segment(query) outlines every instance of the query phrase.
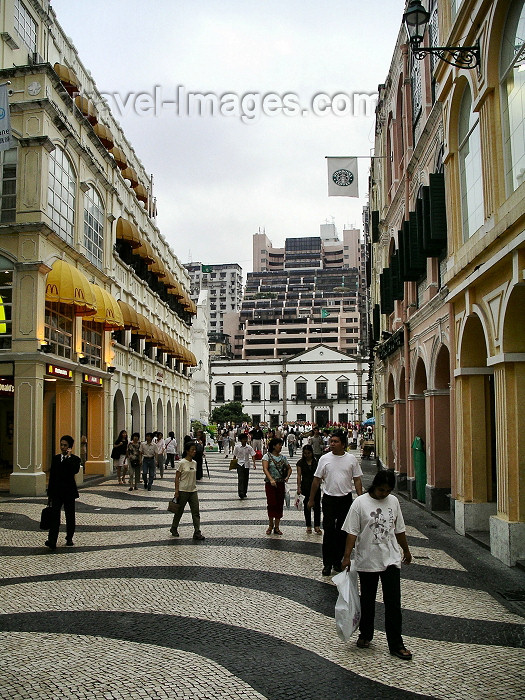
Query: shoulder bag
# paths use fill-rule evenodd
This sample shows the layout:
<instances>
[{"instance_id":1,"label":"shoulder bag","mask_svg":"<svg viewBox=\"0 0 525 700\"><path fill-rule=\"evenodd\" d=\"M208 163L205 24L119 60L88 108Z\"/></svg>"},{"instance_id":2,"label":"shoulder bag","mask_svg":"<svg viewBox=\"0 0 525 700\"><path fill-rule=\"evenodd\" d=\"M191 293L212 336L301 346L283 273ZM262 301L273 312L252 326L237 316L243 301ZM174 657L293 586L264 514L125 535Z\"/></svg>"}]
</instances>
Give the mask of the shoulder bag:
<instances>
[{"instance_id":1,"label":"shoulder bag","mask_svg":"<svg viewBox=\"0 0 525 700\"><path fill-rule=\"evenodd\" d=\"M229 470L232 470L237 469L238 463L238 461L236 457L233 457L230 462L229 466Z\"/></svg>"}]
</instances>

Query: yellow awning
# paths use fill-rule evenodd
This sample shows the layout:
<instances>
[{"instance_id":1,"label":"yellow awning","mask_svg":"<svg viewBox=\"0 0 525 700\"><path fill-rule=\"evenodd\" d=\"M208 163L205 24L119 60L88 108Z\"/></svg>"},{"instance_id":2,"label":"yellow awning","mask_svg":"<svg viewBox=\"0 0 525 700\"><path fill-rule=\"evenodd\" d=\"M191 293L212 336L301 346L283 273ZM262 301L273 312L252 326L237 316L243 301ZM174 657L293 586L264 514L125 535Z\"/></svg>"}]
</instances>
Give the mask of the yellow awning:
<instances>
[{"instance_id":1,"label":"yellow awning","mask_svg":"<svg viewBox=\"0 0 525 700\"><path fill-rule=\"evenodd\" d=\"M148 199L148 192L146 188L141 184L137 184L133 189L136 195L139 200L145 203L147 203Z\"/></svg>"},{"instance_id":2,"label":"yellow awning","mask_svg":"<svg viewBox=\"0 0 525 700\"><path fill-rule=\"evenodd\" d=\"M62 83L65 89L71 94L75 92L79 92L80 88L80 82L72 69L64 65L59 63L54 63L54 70L57 75Z\"/></svg>"},{"instance_id":3,"label":"yellow awning","mask_svg":"<svg viewBox=\"0 0 525 700\"><path fill-rule=\"evenodd\" d=\"M96 109L92 102L87 98L78 94L74 99L76 106L92 125L96 124L98 121L98 114Z\"/></svg>"},{"instance_id":4,"label":"yellow awning","mask_svg":"<svg viewBox=\"0 0 525 700\"><path fill-rule=\"evenodd\" d=\"M114 158L116 163L120 170L123 170L127 168L127 159L124 153L121 149L116 146L108 150Z\"/></svg>"},{"instance_id":5,"label":"yellow awning","mask_svg":"<svg viewBox=\"0 0 525 700\"><path fill-rule=\"evenodd\" d=\"M154 260L154 262L148 265L149 270L158 277L160 278L164 277L166 273L162 263L157 260Z\"/></svg>"},{"instance_id":6,"label":"yellow awning","mask_svg":"<svg viewBox=\"0 0 525 700\"><path fill-rule=\"evenodd\" d=\"M93 291L89 282L85 275L79 270L66 262L62 260L57 260L53 265L52 269L48 274L46 284L46 301L60 303L73 306L75 315L82 316L93 316L96 312L96 300Z\"/></svg>"},{"instance_id":7,"label":"yellow awning","mask_svg":"<svg viewBox=\"0 0 525 700\"><path fill-rule=\"evenodd\" d=\"M94 125L93 129L95 133L103 145L108 149L114 148L114 138L109 128L103 124L98 123Z\"/></svg>"},{"instance_id":8,"label":"yellow awning","mask_svg":"<svg viewBox=\"0 0 525 700\"><path fill-rule=\"evenodd\" d=\"M122 315L125 329L131 329L133 333L133 331L138 331L140 327L140 324L137 312L132 306L122 300L118 300L118 304L120 308Z\"/></svg>"},{"instance_id":9,"label":"yellow awning","mask_svg":"<svg viewBox=\"0 0 525 700\"><path fill-rule=\"evenodd\" d=\"M131 247L136 249L141 248L142 242L138 228L130 221L121 217L117 221L116 234L116 238L128 242L131 246Z\"/></svg>"},{"instance_id":10,"label":"yellow awning","mask_svg":"<svg viewBox=\"0 0 525 700\"><path fill-rule=\"evenodd\" d=\"M156 261L156 257L152 247L150 243L145 239L141 239L141 245L134 250L133 249L133 253L140 256L148 265L152 264Z\"/></svg>"},{"instance_id":11,"label":"yellow awning","mask_svg":"<svg viewBox=\"0 0 525 700\"><path fill-rule=\"evenodd\" d=\"M97 308L97 312L91 319L92 321L103 324L105 330L111 330L124 327L124 319L119 305L112 295L106 290L96 284L90 284L95 296Z\"/></svg>"},{"instance_id":12,"label":"yellow awning","mask_svg":"<svg viewBox=\"0 0 525 700\"><path fill-rule=\"evenodd\" d=\"M130 181L132 187L136 187L139 183L138 178L136 171L132 167L128 165L121 173L122 177Z\"/></svg>"}]
</instances>

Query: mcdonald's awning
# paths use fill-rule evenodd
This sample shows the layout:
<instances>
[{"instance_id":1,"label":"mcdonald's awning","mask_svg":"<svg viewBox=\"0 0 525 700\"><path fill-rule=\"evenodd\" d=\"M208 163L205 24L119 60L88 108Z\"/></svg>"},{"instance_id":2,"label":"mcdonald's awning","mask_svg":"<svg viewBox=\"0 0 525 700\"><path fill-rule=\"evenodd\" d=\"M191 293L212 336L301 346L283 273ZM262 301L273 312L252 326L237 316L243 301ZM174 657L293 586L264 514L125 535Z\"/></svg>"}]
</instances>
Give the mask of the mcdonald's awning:
<instances>
[{"instance_id":1,"label":"mcdonald's awning","mask_svg":"<svg viewBox=\"0 0 525 700\"><path fill-rule=\"evenodd\" d=\"M54 63L54 70L64 87L70 94L79 91L80 87L80 82L77 77L73 70L68 67L64 65L59 63Z\"/></svg>"},{"instance_id":2,"label":"mcdonald's awning","mask_svg":"<svg viewBox=\"0 0 525 700\"><path fill-rule=\"evenodd\" d=\"M133 250L133 253L140 256L148 265L153 264L156 260L156 256L150 243L145 239L141 239L141 245Z\"/></svg>"},{"instance_id":3,"label":"mcdonald's awning","mask_svg":"<svg viewBox=\"0 0 525 700\"><path fill-rule=\"evenodd\" d=\"M112 147L109 151L113 157L119 169L123 170L127 168L127 159L124 153L121 149L116 146Z\"/></svg>"},{"instance_id":4,"label":"mcdonald's awning","mask_svg":"<svg viewBox=\"0 0 525 700\"><path fill-rule=\"evenodd\" d=\"M88 120L92 125L96 124L98 121L98 114L96 109L92 102L87 98L78 94L74 99L75 104L80 111Z\"/></svg>"},{"instance_id":5,"label":"mcdonald's awning","mask_svg":"<svg viewBox=\"0 0 525 700\"><path fill-rule=\"evenodd\" d=\"M152 325L148 319L141 313L137 312L137 316L139 327L136 331L131 330L133 334L134 333L140 337L146 339L149 343L153 336L153 332Z\"/></svg>"},{"instance_id":6,"label":"mcdonald's awning","mask_svg":"<svg viewBox=\"0 0 525 700\"><path fill-rule=\"evenodd\" d=\"M136 195L139 200L145 203L147 203L148 199L148 192L146 188L141 184L136 185L138 186L133 187L133 189Z\"/></svg>"},{"instance_id":7,"label":"mcdonald's awning","mask_svg":"<svg viewBox=\"0 0 525 700\"><path fill-rule=\"evenodd\" d=\"M128 242L132 248L137 249L142 246L142 242L138 228L133 223L126 219L120 217L117 221L116 234L116 238Z\"/></svg>"},{"instance_id":8,"label":"mcdonald's awning","mask_svg":"<svg viewBox=\"0 0 525 700\"><path fill-rule=\"evenodd\" d=\"M165 276L166 272L164 267L161 262L157 261L159 260L154 260L154 262L148 265L149 270L158 277L161 278Z\"/></svg>"},{"instance_id":9,"label":"mcdonald's awning","mask_svg":"<svg viewBox=\"0 0 525 700\"><path fill-rule=\"evenodd\" d=\"M180 299L184 297L184 293L180 284L172 274L170 280L170 284L166 286L168 286L167 293L175 296Z\"/></svg>"},{"instance_id":10,"label":"mcdonald's awning","mask_svg":"<svg viewBox=\"0 0 525 700\"><path fill-rule=\"evenodd\" d=\"M53 265L52 270L48 273L46 283L46 301L66 304L74 307L74 314L80 316L91 316L95 315L97 310L95 297L90 283L84 274L79 270L63 260L57 260Z\"/></svg>"},{"instance_id":11,"label":"mcdonald's awning","mask_svg":"<svg viewBox=\"0 0 525 700\"><path fill-rule=\"evenodd\" d=\"M122 315L125 329L131 329L133 333L133 331L138 331L140 327L139 318L137 313L135 309L130 305L122 300L118 300L118 304L120 308Z\"/></svg>"},{"instance_id":12,"label":"mcdonald's awning","mask_svg":"<svg viewBox=\"0 0 525 700\"><path fill-rule=\"evenodd\" d=\"M108 127L100 123L94 125L93 129L95 133L103 145L108 149L114 148L114 138L111 132Z\"/></svg>"},{"instance_id":13,"label":"mcdonald's awning","mask_svg":"<svg viewBox=\"0 0 525 700\"><path fill-rule=\"evenodd\" d=\"M138 180L138 176L136 172L132 167L128 165L125 169L121 171L122 177L130 181L132 187L136 187L139 183Z\"/></svg>"},{"instance_id":14,"label":"mcdonald's awning","mask_svg":"<svg viewBox=\"0 0 525 700\"><path fill-rule=\"evenodd\" d=\"M97 309L96 313L91 319L92 321L103 324L105 330L111 330L125 327L123 316L119 305L111 294L101 287L95 284L90 284L95 296Z\"/></svg>"}]
</instances>

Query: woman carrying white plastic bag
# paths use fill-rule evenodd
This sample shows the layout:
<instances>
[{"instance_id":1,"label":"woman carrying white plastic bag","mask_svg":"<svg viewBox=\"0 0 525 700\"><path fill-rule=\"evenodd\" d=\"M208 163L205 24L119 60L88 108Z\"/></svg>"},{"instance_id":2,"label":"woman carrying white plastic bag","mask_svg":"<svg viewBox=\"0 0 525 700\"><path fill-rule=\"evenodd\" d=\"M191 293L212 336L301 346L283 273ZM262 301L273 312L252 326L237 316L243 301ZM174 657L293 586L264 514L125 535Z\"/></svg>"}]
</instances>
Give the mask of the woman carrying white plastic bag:
<instances>
[{"instance_id":1,"label":"woman carrying white plastic bag","mask_svg":"<svg viewBox=\"0 0 525 700\"><path fill-rule=\"evenodd\" d=\"M342 563L344 569L350 569L350 558L355 545L355 568L359 575L361 591L361 619L359 625L360 634L356 646L365 649L369 648L374 634L375 603L379 578L381 581L385 611L385 629L390 653L400 659L411 660L413 655L404 645L401 633L402 625L400 575L401 563L410 564L412 558L406 538L404 521L398 499L390 494L395 484L395 475L388 471L381 471L376 474L368 491L354 500L341 529L348 533L344 557Z\"/></svg>"},{"instance_id":2,"label":"woman carrying white plastic bag","mask_svg":"<svg viewBox=\"0 0 525 700\"><path fill-rule=\"evenodd\" d=\"M358 587L358 574L353 561L350 570L344 570L331 579L336 584L339 594L335 608L335 615L336 627L338 635L344 642L348 641L353 633L359 625L361 614L361 608Z\"/></svg>"}]
</instances>

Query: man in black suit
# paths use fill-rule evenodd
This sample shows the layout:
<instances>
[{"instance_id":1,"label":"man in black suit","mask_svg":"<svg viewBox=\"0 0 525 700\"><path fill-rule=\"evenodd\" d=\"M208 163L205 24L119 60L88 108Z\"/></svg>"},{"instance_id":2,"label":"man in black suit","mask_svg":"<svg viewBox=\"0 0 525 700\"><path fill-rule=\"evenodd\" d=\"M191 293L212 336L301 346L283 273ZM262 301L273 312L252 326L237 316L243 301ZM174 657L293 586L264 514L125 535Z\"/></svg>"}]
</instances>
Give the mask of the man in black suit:
<instances>
[{"instance_id":1,"label":"man in black suit","mask_svg":"<svg viewBox=\"0 0 525 700\"><path fill-rule=\"evenodd\" d=\"M48 495L52 509L52 522L47 540L44 545L55 551L60 524L61 508L64 507L66 522L66 546L73 546L73 538L75 530L75 501L79 496L75 480L75 476L79 471L81 464L80 458L72 453L74 439L68 435L63 435L60 440L60 448L61 452L53 457L49 472Z\"/></svg>"}]
</instances>

